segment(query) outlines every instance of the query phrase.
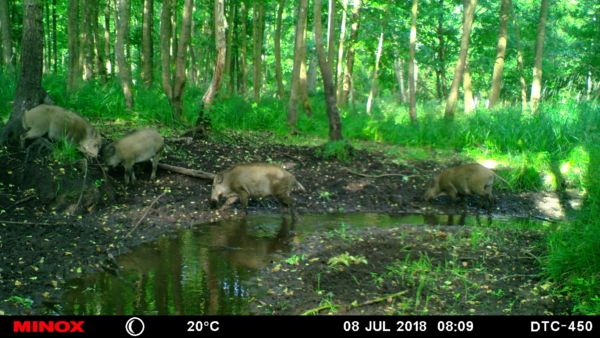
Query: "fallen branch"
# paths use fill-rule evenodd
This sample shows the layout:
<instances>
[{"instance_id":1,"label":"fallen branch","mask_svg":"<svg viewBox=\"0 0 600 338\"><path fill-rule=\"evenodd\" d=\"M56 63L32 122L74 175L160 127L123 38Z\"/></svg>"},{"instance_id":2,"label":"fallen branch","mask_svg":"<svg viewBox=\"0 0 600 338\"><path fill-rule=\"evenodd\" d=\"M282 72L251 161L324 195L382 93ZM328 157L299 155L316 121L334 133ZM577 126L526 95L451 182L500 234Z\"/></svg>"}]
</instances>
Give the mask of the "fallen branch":
<instances>
[{"instance_id":1,"label":"fallen branch","mask_svg":"<svg viewBox=\"0 0 600 338\"><path fill-rule=\"evenodd\" d=\"M533 218L544 221L552 223L556 223L560 221L558 220L549 218L537 215L532 215L534 216L530 216Z\"/></svg>"},{"instance_id":2,"label":"fallen branch","mask_svg":"<svg viewBox=\"0 0 600 338\"><path fill-rule=\"evenodd\" d=\"M133 231L137 228L146 217L148 214L150 210L159 199L167 193L167 191L165 191L162 193L154 199L148 207L147 207L142 216L134 225L132 229L126 234L126 237L130 236Z\"/></svg>"},{"instance_id":3,"label":"fallen branch","mask_svg":"<svg viewBox=\"0 0 600 338\"><path fill-rule=\"evenodd\" d=\"M10 224L29 225L46 225L50 226L59 225L67 225L67 223L54 223L36 222L16 221L4 220L0 220L0 225L1 223Z\"/></svg>"},{"instance_id":4,"label":"fallen branch","mask_svg":"<svg viewBox=\"0 0 600 338\"><path fill-rule=\"evenodd\" d=\"M34 195L30 195L17 201L6 209L7 210L9 210L17 206L34 198L35 197L37 197Z\"/></svg>"},{"instance_id":5,"label":"fallen branch","mask_svg":"<svg viewBox=\"0 0 600 338\"><path fill-rule=\"evenodd\" d=\"M389 177L394 176L399 176L409 178L414 177L414 175L408 175L396 173L383 174L377 175L372 175L360 173L354 171L346 167L341 167L341 169L351 174L364 177L373 178Z\"/></svg>"},{"instance_id":6,"label":"fallen branch","mask_svg":"<svg viewBox=\"0 0 600 338\"><path fill-rule=\"evenodd\" d=\"M158 166L159 167L166 170L193 177L212 180L215 176L215 174L196 169L191 169L175 166L170 165L162 163L159 163Z\"/></svg>"},{"instance_id":7,"label":"fallen branch","mask_svg":"<svg viewBox=\"0 0 600 338\"><path fill-rule=\"evenodd\" d=\"M340 307L349 310L355 308L366 306L374 304L385 301L389 299L396 298L401 296L407 293L407 289L403 291L386 295L372 299L362 303L356 304L345 305L339 304L338 305L334 304L323 305L306 311L301 314L304 315L308 315L317 314L321 311L329 309L336 307Z\"/></svg>"}]
</instances>

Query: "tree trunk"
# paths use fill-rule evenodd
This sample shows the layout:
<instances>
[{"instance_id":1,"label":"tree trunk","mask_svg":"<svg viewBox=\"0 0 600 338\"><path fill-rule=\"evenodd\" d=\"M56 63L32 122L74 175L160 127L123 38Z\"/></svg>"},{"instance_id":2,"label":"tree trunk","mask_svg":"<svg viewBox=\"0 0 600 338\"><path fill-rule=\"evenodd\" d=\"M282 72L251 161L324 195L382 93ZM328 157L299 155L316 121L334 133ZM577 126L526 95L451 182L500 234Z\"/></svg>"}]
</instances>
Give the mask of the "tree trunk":
<instances>
[{"instance_id":1,"label":"tree trunk","mask_svg":"<svg viewBox=\"0 0 600 338\"><path fill-rule=\"evenodd\" d=\"M163 0L160 23L160 38L161 60L162 71L161 72L161 80L163 89L169 101L173 96L173 90L171 84L171 47L172 25L171 19L173 10L172 5L173 5L172 0Z\"/></svg>"},{"instance_id":2,"label":"tree trunk","mask_svg":"<svg viewBox=\"0 0 600 338\"><path fill-rule=\"evenodd\" d=\"M8 5L8 0L0 0L0 24L2 52L2 62L5 67L10 71L14 71L12 47L11 28L9 12Z\"/></svg>"},{"instance_id":3,"label":"tree trunk","mask_svg":"<svg viewBox=\"0 0 600 338\"><path fill-rule=\"evenodd\" d=\"M51 68L51 57L52 53L51 48L52 48L51 37L51 30L50 26L51 22L50 17L50 4L48 1L44 1L44 14L45 18L44 23L45 27L44 28L44 62L43 73L49 73Z\"/></svg>"},{"instance_id":4,"label":"tree trunk","mask_svg":"<svg viewBox=\"0 0 600 338\"><path fill-rule=\"evenodd\" d=\"M372 80L371 86L367 102L366 109L367 114L370 115L373 100L377 86L377 80L378 74L379 64L381 57L383 45L384 36L384 32L382 31L379 38L378 43L378 47L377 47L375 63L373 71Z\"/></svg>"},{"instance_id":5,"label":"tree trunk","mask_svg":"<svg viewBox=\"0 0 600 338\"><path fill-rule=\"evenodd\" d=\"M244 96L247 91L247 19L248 13L247 4L245 0L240 2L241 10L240 16L241 14L240 41L240 56L239 68L240 76L239 93Z\"/></svg>"},{"instance_id":6,"label":"tree trunk","mask_svg":"<svg viewBox=\"0 0 600 338\"><path fill-rule=\"evenodd\" d=\"M283 13L285 5L285 0L278 0L278 8L276 22L276 28L274 38L275 69L277 86L277 92L279 99L283 99L284 95L283 77L282 73L281 62L281 41L282 19Z\"/></svg>"},{"instance_id":7,"label":"tree trunk","mask_svg":"<svg viewBox=\"0 0 600 338\"><path fill-rule=\"evenodd\" d=\"M106 68L104 56L103 45L100 38L99 31L98 20L99 22L99 12L100 4L98 0L94 0L93 14L92 15L93 20L92 25L93 39L94 53L95 57L94 62L96 66L97 73L101 78L103 82L106 82L107 80Z\"/></svg>"},{"instance_id":8,"label":"tree trunk","mask_svg":"<svg viewBox=\"0 0 600 338\"><path fill-rule=\"evenodd\" d=\"M253 8L253 95L256 102L260 101L260 94L262 83L262 51L264 24L264 4L260 1L255 1Z\"/></svg>"},{"instance_id":9,"label":"tree trunk","mask_svg":"<svg viewBox=\"0 0 600 338\"><path fill-rule=\"evenodd\" d=\"M336 70L335 85L336 83L336 97L338 102L341 102L342 88L343 81L342 81L344 62L343 64L344 47L344 43L346 28L347 8L348 0L343 0L342 6L343 6L342 14L342 18L340 28L340 34L338 48L338 52Z\"/></svg>"},{"instance_id":10,"label":"tree trunk","mask_svg":"<svg viewBox=\"0 0 600 338\"><path fill-rule=\"evenodd\" d=\"M409 49L409 117L413 123L417 122L416 109L416 83L415 60L415 54L417 34L416 27L417 23L418 5L418 0L413 0L411 11L411 25Z\"/></svg>"},{"instance_id":11,"label":"tree trunk","mask_svg":"<svg viewBox=\"0 0 600 338\"><path fill-rule=\"evenodd\" d=\"M307 17L307 12L308 0L301 0L298 2L297 19L295 34L294 61L292 75L290 97L288 104L288 124L292 130L295 130L297 122L297 104L299 99L302 99L301 74L301 68L304 61L306 47L305 44L305 36Z\"/></svg>"},{"instance_id":12,"label":"tree trunk","mask_svg":"<svg viewBox=\"0 0 600 338\"><path fill-rule=\"evenodd\" d=\"M500 26L497 47L496 60L494 66L492 80L491 93L489 99L489 108L493 108L499 98L502 85L502 80L508 35L507 34L507 28L509 12L511 5L511 0L502 0L500 11Z\"/></svg>"},{"instance_id":13,"label":"tree trunk","mask_svg":"<svg viewBox=\"0 0 600 338\"><path fill-rule=\"evenodd\" d=\"M154 0L144 0L143 5L143 13L142 36L142 65L141 76L142 80L146 86L150 86L153 81L153 40L152 36L154 12Z\"/></svg>"},{"instance_id":14,"label":"tree trunk","mask_svg":"<svg viewBox=\"0 0 600 338\"><path fill-rule=\"evenodd\" d=\"M222 77L225 64L226 46L225 21L224 12L224 0L214 0L214 12L215 42L217 55L215 61L215 65L212 80L203 97L198 122L199 125L205 123L205 114L210 108L217 92L218 92Z\"/></svg>"},{"instance_id":15,"label":"tree trunk","mask_svg":"<svg viewBox=\"0 0 600 338\"><path fill-rule=\"evenodd\" d=\"M328 48L328 55L327 59L330 66L334 69L335 67L335 16L336 12L335 7L335 0L328 0L328 19L327 24L328 22L327 42Z\"/></svg>"},{"instance_id":16,"label":"tree trunk","mask_svg":"<svg viewBox=\"0 0 600 338\"><path fill-rule=\"evenodd\" d=\"M472 81L470 73L469 65L467 60L464 71L463 78L464 110L465 113L469 113L474 110L474 105L472 89Z\"/></svg>"},{"instance_id":17,"label":"tree trunk","mask_svg":"<svg viewBox=\"0 0 600 338\"><path fill-rule=\"evenodd\" d=\"M118 72L125 100L126 107L129 109L133 109L133 99L132 86L131 69L129 61L126 57L125 50L129 42L129 31L130 9L130 0L117 0L117 35L115 47L115 51L118 68Z\"/></svg>"},{"instance_id":18,"label":"tree trunk","mask_svg":"<svg viewBox=\"0 0 600 338\"><path fill-rule=\"evenodd\" d=\"M233 61L232 63L234 53L233 46L234 29L235 15L235 1L229 1L229 8L226 17L227 22L226 35L226 58L224 70L223 78L227 80L228 88L228 94L233 94L234 74L232 69Z\"/></svg>"},{"instance_id":19,"label":"tree trunk","mask_svg":"<svg viewBox=\"0 0 600 338\"><path fill-rule=\"evenodd\" d=\"M521 104L523 113L527 108L528 101L527 98L527 86L526 81L524 75L524 70L522 50L520 44L520 29L514 11L513 12L513 24L515 28L515 46L517 50L517 67L519 75L519 80L521 91Z\"/></svg>"},{"instance_id":20,"label":"tree trunk","mask_svg":"<svg viewBox=\"0 0 600 338\"><path fill-rule=\"evenodd\" d=\"M92 29L94 0L83 0L82 3L83 7L82 11L83 13L83 17L81 35L80 49L83 71L83 79L88 82L93 76L93 62L94 58L93 49L93 31Z\"/></svg>"},{"instance_id":21,"label":"tree trunk","mask_svg":"<svg viewBox=\"0 0 600 338\"><path fill-rule=\"evenodd\" d=\"M349 41L345 67L344 72L344 79L343 83L342 94L339 101L339 104L343 105L347 103L350 93L352 89L352 79L354 60L355 49L355 45L358 39L358 32L360 24L360 14L361 0L354 0L354 5L351 18L351 32Z\"/></svg>"},{"instance_id":22,"label":"tree trunk","mask_svg":"<svg viewBox=\"0 0 600 338\"><path fill-rule=\"evenodd\" d=\"M57 19L56 6L57 8L56 0L52 0L52 28L53 60L53 72L56 74L58 70L58 62L57 41Z\"/></svg>"},{"instance_id":23,"label":"tree trunk","mask_svg":"<svg viewBox=\"0 0 600 338\"><path fill-rule=\"evenodd\" d=\"M185 0L184 5L181 32L176 56L175 75L173 89L173 96L171 100L171 104L175 118L180 121L183 109L183 101L182 101L186 78L185 70L186 66L186 59L191 33L191 24L192 18L193 0Z\"/></svg>"},{"instance_id":24,"label":"tree trunk","mask_svg":"<svg viewBox=\"0 0 600 338\"><path fill-rule=\"evenodd\" d=\"M110 16L111 8L110 4L112 0L106 0L104 11L104 31L103 35L104 41L104 56L106 64L107 74L114 74L114 63L111 58L110 48L111 44L110 33Z\"/></svg>"},{"instance_id":25,"label":"tree trunk","mask_svg":"<svg viewBox=\"0 0 600 338\"><path fill-rule=\"evenodd\" d=\"M16 140L22 131L21 120L23 112L43 103L47 95L42 86L43 58L43 44L44 40L43 27L43 9L41 0L24 0L23 7L23 30L21 44L21 64L17 87L10 118L7 124L4 128L0 137L0 144L5 144L6 142Z\"/></svg>"},{"instance_id":26,"label":"tree trunk","mask_svg":"<svg viewBox=\"0 0 600 338\"><path fill-rule=\"evenodd\" d=\"M443 27L444 19L444 0L439 0L439 9L438 24L436 30L436 34L438 41L438 47L436 52L437 56L437 66L435 67L436 71L436 91L438 99L441 101L445 98L447 94L446 89L446 73L445 56L446 48L444 38L444 31Z\"/></svg>"},{"instance_id":27,"label":"tree trunk","mask_svg":"<svg viewBox=\"0 0 600 338\"><path fill-rule=\"evenodd\" d=\"M77 88L81 77L81 73L79 61L79 0L69 0L68 7L68 49L69 61L67 85L67 91L72 92Z\"/></svg>"},{"instance_id":28,"label":"tree trunk","mask_svg":"<svg viewBox=\"0 0 600 338\"><path fill-rule=\"evenodd\" d=\"M329 138L331 141L342 140L342 127L339 112L336 103L335 87L333 81L332 69L327 59L321 36L322 35L321 20L321 0L314 0L314 26L315 48L316 48L324 87L329 126Z\"/></svg>"},{"instance_id":29,"label":"tree trunk","mask_svg":"<svg viewBox=\"0 0 600 338\"><path fill-rule=\"evenodd\" d=\"M397 58L394 63L394 69L396 76L398 84L399 90L399 94L400 102L402 103L406 103L407 99L406 97L406 93L404 81L404 63L402 59L401 58Z\"/></svg>"},{"instance_id":30,"label":"tree trunk","mask_svg":"<svg viewBox=\"0 0 600 338\"><path fill-rule=\"evenodd\" d=\"M530 102L532 112L537 112L541 95L542 73L543 50L545 34L545 27L549 4L549 0L542 0L536 38L536 49L533 73Z\"/></svg>"},{"instance_id":31,"label":"tree trunk","mask_svg":"<svg viewBox=\"0 0 600 338\"><path fill-rule=\"evenodd\" d=\"M468 49L475 8L478 0L464 0L463 31L461 39L460 55L455 68L455 72L446 104L445 111L445 117L449 119L453 119L457 101L459 86L463 79L463 75L468 53Z\"/></svg>"},{"instance_id":32,"label":"tree trunk","mask_svg":"<svg viewBox=\"0 0 600 338\"><path fill-rule=\"evenodd\" d=\"M314 53L310 53L308 57L309 61L307 77L307 84L308 94L310 95L314 95L316 91L317 83L317 72L318 62L318 58Z\"/></svg>"}]
</instances>

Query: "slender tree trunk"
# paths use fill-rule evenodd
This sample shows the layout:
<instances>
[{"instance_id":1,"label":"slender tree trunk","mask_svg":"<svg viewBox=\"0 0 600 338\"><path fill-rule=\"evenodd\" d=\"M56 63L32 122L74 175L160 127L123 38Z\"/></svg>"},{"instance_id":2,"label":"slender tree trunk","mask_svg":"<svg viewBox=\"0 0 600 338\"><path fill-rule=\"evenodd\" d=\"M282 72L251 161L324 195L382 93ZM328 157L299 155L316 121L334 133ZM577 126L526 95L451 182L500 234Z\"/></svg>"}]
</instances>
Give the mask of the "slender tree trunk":
<instances>
[{"instance_id":1,"label":"slender tree trunk","mask_svg":"<svg viewBox=\"0 0 600 338\"><path fill-rule=\"evenodd\" d=\"M148 86L152 85L153 79L153 40L152 36L154 12L154 0L144 0L143 5L143 13L142 36L142 67L141 73L142 81Z\"/></svg>"},{"instance_id":2,"label":"slender tree trunk","mask_svg":"<svg viewBox=\"0 0 600 338\"><path fill-rule=\"evenodd\" d=\"M536 49L533 73L533 77L531 91L531 100L530 104L532 112L537 112L541 95L542 77L542 71L543 51L545 35L545 27L549 4L549 0L542 0L540 11L540 15L537 29L536 40Z\"/></svg>"},{"instance_id":3,"label":"slender tree trunk","mask_svg":"<svg viewBox=\"0 0 600 338\"><path fill-rule=\"evenodd\" d=\"M176 56L175 75L173 89L173 95L171 101L173 112L176 119L181 119L183 108L183 95L186 79L185 69L187 52L191 34L191 24L192 18L193 0L185 0L184 5L182 23L180 37Z\"/></svg>"},{"instance_id":4,"label":"slender tree trunk","mask_svg":"<svg viewBox=\"0 0 600 338\"><path fill-rule=\"evenodd\" d=\"M58 70L58 62L57 41L57 19L56 6L57 8L56 0L52 0L52 41L53 49L52 47L53 53L53 72L56 74Z\"/></svg>"},{"instance_id":5,"label":"slender tree trunk","mask_svg":"<svg viewBox=\"0 0 600 338\"><path fill-rule=\"evenodd\" d=\"M470 113L474 108L474 104L472 88L472 81L470 73L469 64L467 59L464 71L463 78L464 110L465 113Z\"/></svg>"},{"instance_id":6,"label":"slender tree trunk","mask_svg":"<svg viewBox=\"0 0 600 338\"><path fill-rule=\"evenodd\" d=\"M94 0L84 0L81 2L83 5L83 17L81 35L82 35L80 49L82 58L83 76L84 81L89 81L93 76L94 51L93 42L93 14Z\"/></svg>"},{"instance_id":7,"label":"slender tree trunk","mask_svg":"<svg viewBox=\"0 0 600 338\"><path fill-rule=\"evenodd\" d=\"M81 78L81 74L79 60L79 0L69 0L68 5L68 49L69 61L67 85L67 91L72 92L77 88Z\"/></svg>"},{"instance_id":8,"label":"slender tree trunk","mask_svg":"<svg viewBox=\"0 0 600 338\"><path fill-rule=\"evenodd\" d=\"M442 10L439 10L438 23L436 30L436 34L438 41L438 47L436 52L437 56L437 61L438 65L436 67L436 92L439 100L441 101L445 98L447 94L446 89L446 77L445 56L446 48L444 38L444 30L443 26L444 20L444 0L439 0L439 8Z\"/></svg>"},{"instance_id":9,"label":"slender tree trunk","mask_svg":"<svg viewBox=\"0 0 600 338\"><path fill-rule=\"evenodd\" d=\"M502 86L502 80L508 35L507 34L507 28L509 13L511 6L511 0L502 0L500 11L500 24L497 48L496 59L493 70L491 92L489 100L489 108L493 108L498 100Z\"/></svg>"},{"instance_id":10,"label":"slender tree trunk","mask_svg":"<svg viewBox=\"0 0 600 338\"><path fill-rule=\"evenodd\" d=\"M11 26L8 5L8 0L0 0L0 22L2 53L2 62L5 67L10 71L14 71L12 47Z\"/></svg>"},{"instance_id":11,"label":"slender tree trunk","mask_svg":"<svg viewBox=\"0 0 600 338\"><path fill-rule=\"evenodd\" d=\"M468 49L475 8L478 0L464 0L464 12L463 29L459 59L456 65L455 72L446 104L445 113L445 117L449 119L453 119L456 106L459 86L463 79L463 75L468 53Z\"/></svg>"},{"instance_id":12,"label":"slender tree trunk","mask_svg":"<svg viewBox=\"0 0 600 338\"><path fill-rule=\"evenodd\" d=\"M519 80L521 91L521 100L522 112L526 111L528 103L527 96L527 86L526 81L524 75L524 68L522 51L520 43L520 29L514 11L513 13L513 22L515 29L515 44L517 51L517 67L519 75Z\"/></svg>"},{"instance_id":13,"label":"slender tree trunk","mask_svg":"<svg viewBox=\"0 0 600 338\"><path fill-rule=\"evenodd\" d=\"M94 62L96 66L97 72L103 82L107 82L106 66L104 56L103 45L100 38L98 20L99 22L99 15L100 3L98 0L94 0L94 3L92 16L93 20L92 25L93 38L94 54Z\"/></svg>"},{"instance_id":14,"label":"slender tree trunk","mask_svg":"<svg viewBox=\"0 0 600 338\"><path fill-rule=\"evenodd\" d=\"M335 0L328 0L328 22L327 20L328 25L327 29L328 29L327 35L328 55L327 59L330 66L335 69L335 27L335 16L336 12L335 7Z\"/></svg>"},{"instance_id":15,"label":"slender tree trunk","mask_svg":"<svg viewBox=\"0 0 600 338\"><path fill-rule=\"evenodd\" d=\"M195 3L193 6L192 12L190 44L189 48L190 56L190 62L189 66L191 70L190 71L189 78L191 82L194 86L198 86L199 82L200 74L200 68L198 64L200 62L200 58L198 56L199 51L194 41L198 39L197 37L203 35L198 33L198 27L193 19L197 8Z\"/></svg>"},{"instance_id":16,"label":"slender tree trunk","mask_svg":"<svg viewBox=\"0 0 600 338\"><path fill-rule=\"evenodd\" d=\"M343 8L342 13L342 18L340 28L340 34L338 48L338 52L336 70L335 85L336 83L336 97L338 102L340 102L342 93L343 85L342 87L343 82L342 80L344 64L343 62L344 48L344 43L346 28L347 8L348 0L343 0L342 4Z\"/></svg>"},{"instance_id":17,"label":"slender tree trunk","mask_svg":"<svg viewBox=\"0 0 600 338\"><path fill-rule=\"evenodd\" d=\"M417 122L416 109L416 83L415 54L417 35L416 27L417 23L418 5L418 0L413 0L411 11L411 25L409 49L409 115L411 122L415 123Z\"/></svg>"},{"instance_id":18,"label":"slender tree trunk","mask_svg":"<svg viewBox=\"0 0 600 338\"><path fill-rule=\"evenodd\" d=\"M125 51L129 42L130 0L117 0L117 37L115 47L115 51L118 68L118 72L125 100L126 107L129 109L133 109L132 77L131 79L131 67L128 59L126 58Z\"/></svg>"},{"instance_id":19,"label":"slender tree trunk","mask_svg":"<svg viewBox=\"0 0 600 338\"><path fill-rule=\"evenodd\" d=\"M241 11L240 44L240 60L239 65L240 79L239 92L241 95L245 95L247 91L247 34L247 21L248 13L247 4L245 0L240 1Z\"/></svg>"},{"instance_id":20,"label":"slender tree trunk","mask_svg":"<svg viewBox=\"0 0 600 338\"><path fill-rule=\"evenodd\" d=\"M227 18L227 35L226 39L227 43L226 50L226 60L224 72L224 78L228 80L228 93L233 95L234 91L234 80L235 76L233 67L234 63L233 61L234 57L233 40L235 32L235 26L236 2L232 0L229 4L229 15Z\"/></svg>"},{"instance_id":21,"label":"slender tree trunk","mask_svg":"<svg viewBox=\"0 0 600 338\"><path fill-rule=\"evenodd\" d=\"M305 43L305 36L307 17L307 12L308 0L302 0L298 1L297 19L295 34L294 61L292 75L290 97L288 104L288 124L292 130L295 130L297 122L297 106L298 100L302 99L301 86L301 68L304 61L305 52L306 48Z\"/></svg>"},{"instance_id":22,"label":"slender tree trunk","mask_svg":"<svg viewBox=\"0 0 600 338\"><path fill-rule=\"evenodd\" d=\"M44 31L44 60L45 64L43 68L44 68L44 73L49 73L51 69L51 57L52 53L51 32L50 26L51 22L50 17L50 4L48 1L44 1L44 14L45 18L44 23L45 24Z\"/></svg>"},{"instance_id":23,"label":"slender tree trunk","mask_svg":"<svg viewBox=\"0 0 600 338\"><path fill-rule=\"evenodd\" d=\"M315 45L317 52L324 87L327 113L328 114L329 128L329 138L331 141L342 140L342 127L339 112L336 103L335 87L333 81L332 68L329 63L324 49L322 40L321 15L321 0L314 0L314 29Z\"/></svg>"},{"instance_id":24,"label":"slender tree trunk","mask_svg":"<svg viewBox=\"0 0 600 338\"><path fill-rule=\"evenodd\" d=\"M260 1L255 1L253 8L253 89L254 101L260 101L260 94L262 83L262 51L264 24L264 4Z\"/></svg>"},{"instance_id":25,"label":"slender tree trunk","mask_svg":"<svg viewBox=\"0 0 600 338\"><path fill-rule=\"evenodd\" d=\"M173 91L171 83L171 50L172 22L171 20L173 8L173 4L172 0L163 0L160 23L160 38L161 60L162 71L161 72L161 80L163 89L168 99L171 100L173 96Z\"/></svg>"},{"instance_id":26,"label":"slender tree trunk","mask_svg":"<svg viewBox=\"0 0 600 338\"><path fill-rule=\"evenodd\" d=\"M209 111L215 96L219 89L225 64L226 46L225 21L224 10L224 0L215 0L214 2L215 38L217 55L215 61L214 71L211 83L203 97L198 122L199 125L205 123L205 113Z\"/></svg>"},{"instance_id":27,"label":"slender tree trunk","mask_svg":"<svg viewBox=\"0 0 600 338\"><path fill-rule=\"evenodd\" d=\"M307 87L309 95L314 95L316 91L317 83L317 75L318 61L318 57L313 53L309 53L308 57L309 61L307 77Z\"/></svg>"},{"instance_id":28,"label":"slender tree trunk","mask_svg":"<svg viewBox=\"0 0 600 338\"><path fill-rule=\"evenodd\" d=\"M353 85L352 80L354 60L355 49L355 45L358 39L358 32L360 24L360 14L361 0L354 0L354 5L352 13L351 22L352 22L351 27L350 39L348 45L348 49L346 58L346 62L344 72L344 78L341 99L339 100L339 104L343 105L347 103Z\"/></svg>"},{"instance_id":29,"label":"slender tree trunk","mask_svg":"<svg viewBox=\"0 0 600 338\"><path fill-rule=\"evenodd\" d=\"M279 98L283 100L284 94L283 77L282 73L281 60L281 39L282 21L283 13L285 5L285 0L278 0L278 8L276 22L276 28L274 38L275 69L277 86L277 93Z\"/></svg>"},{"instance_id":30,"label":"slender tree trunk","mask_svg":"<svg viewBox=\"0 0 600 338\"><path fill-rule=\"evenodd\" d=\"M379 38L378 43L378 47L377 47L375 63L373 71L372 80L371 86L367 102L366 109L367 114L370 115L373 101L377 86L377 80L378 74L379 64L381 57L383 46L384 36L384 32L382 31Z\"/></svg>"},{"instance_id":31,"label":"slender tree trunk","mask_svg":"<svg viewBox=\"0 0 600 338\"><path fill-rule=\"evenodd\" d=\"M2 131L0 138L0 144L5 144L6 142L16 140L22 131L21 120L23 112L43 103L47 96L42 86L43 58L43 45L44 41L43 22L43 7L41 0L24 0L23 5L23 30L21 44L21 56L20 60L21 64L19 77L11 115L7 124Z\"/></svg>"},{"instance_id":32,"label":"slender tree trunk","mask_svg":"<svg viewBox=\"0 0 600 338\"><path fill-rule=\"evenodd\" d=\"M401 58L397 58L394 63L394 68L398 84L399 90L399 94L400 102L402 103L406 103L407 99L406 97L406 93L404 81L404 63L402 59Z\"/></svg>"},{"instance_id":33,"label":"slender tree trunk","mask_svg":"<svg viewBox=\"0 0 600 338\"><path fill-rule=\"evenodd\" d=\"M104 41L104 57L106 65L107 74L114 74L114 67L115 63L111 60L111 52L110 45L111 47L110 30L110 17L111 7L110 5L112 0L106 0L104 11L104 31L103 35Z\"/></svg>"}]
</instances>

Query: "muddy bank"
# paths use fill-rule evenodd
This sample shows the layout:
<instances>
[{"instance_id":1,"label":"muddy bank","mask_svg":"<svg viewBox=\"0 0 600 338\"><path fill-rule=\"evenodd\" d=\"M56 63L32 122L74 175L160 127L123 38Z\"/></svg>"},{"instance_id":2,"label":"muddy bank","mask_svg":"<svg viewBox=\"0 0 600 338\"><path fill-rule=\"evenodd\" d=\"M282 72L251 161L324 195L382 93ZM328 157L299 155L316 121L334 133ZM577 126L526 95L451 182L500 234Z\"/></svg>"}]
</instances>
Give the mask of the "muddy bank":
<instances>
[{"instance_id":1,"label":"muddy bank","mask_svg":"<svg viewBox=\"0 0 600 338\"><path fill-rule=\"evenodd\" d=\"M250 307L255 314L308 314L455 315L475 314L482 315L529 315L568 314L572 305L570 301L552 293L552 285L542 281L540 274L541 268L538 261L545 249L540 244L542 232L522 229L482 228L447 226L400 225L391 229L371 228L341 232L333 231L313 235L294 248L289 258L272 264L249 283L257 295Z\"/></svg>"},{"instance_id":2,"label":"muddy bank","mask_svg":"<svg viewBox=\"0 0 600 338\"><path fill-rule=\"evenodd\" d=\"M118 269L113 258L142 243L150 241L161 235L197 224L237 216L235 209L219 213L209 209L210 182L158 169L156 181L149 181L150 163L136 165L138 181L134 186L124 187L122 169L111 170L106 178L99 168L89 164L86 186L89 190L75 207L84 214L69 215L65 213L81 195L83 169L80 164L66 166L48 159L36 159L40 165L23 167L24 153L10 154L2 148L0 174L0 246L3 252L0 262L0 311L5 314L20 313L60 313L59 297L65 280L87 271ZM421 161L396 164L383 154L358 151L350 162L341 163L335 160L322 160L316 148L265 143L255 137L223 136L219 140L167 141L163 163L217 172L235 163L257 161L285 163L309 192L295 195L299 212L343 212L368 211L422 213L484 213L472 200L458 211L443 199L433 203L423 203L421 197L425 183L441 164L431 161ZM495 192L499 201L492 213L501 215L523 215L540 214L531 195L517 195L503 190ZM57 183L37 184L46 178L66 177L60 188L76 193L62 204L56 191ZM278 212L278 205L274 200L250 201L250 212ZM374 175L392 173L404 175L373 178L351 174L344 167L356 172Z\"/></svg>"}]
</instances>

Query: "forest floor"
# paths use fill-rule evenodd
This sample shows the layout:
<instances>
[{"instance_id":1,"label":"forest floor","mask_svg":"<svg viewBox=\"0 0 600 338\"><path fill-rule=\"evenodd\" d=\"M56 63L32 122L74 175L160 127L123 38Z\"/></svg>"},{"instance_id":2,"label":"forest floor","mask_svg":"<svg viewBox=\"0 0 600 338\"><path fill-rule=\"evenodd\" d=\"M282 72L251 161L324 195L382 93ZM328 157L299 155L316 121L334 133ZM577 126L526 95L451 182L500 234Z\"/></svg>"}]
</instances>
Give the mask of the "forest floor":
<instances>
[{"instance_id":1,"label":"forest floor","mask_svg":"<svg viewBox=\"0 0 600 338\"><path fill-rule=\"evenodd\" d=\"M537 230L525 231L498 229L477 230L477 243L472 242L475 230L467 227L430 226L426 227L400 226L394 229L368 229L331 237L326 246L318 233L304 242L297 253L307 259L301 263L271 266L258 282L271 292L254 302L257 313L297 313L326 303L322 313L334 310L345 313L466 313L507 313L564 313L568 303L546 296L548 285L540 285L538 257L544 254L538 240L543 237ZM239 216L239 204L226 211L210 210L209 205L211 182L158 169L156 181L150 181L150 164L137 164L137 184L125 186L121 167L105 173L95 163L65 165L43 156L32 159L24 166L25 152L12 153L0 148L0 306L0 314L60 313L60 298L66 280L89 271L116 269L115 257L142 243L151 241L162 235L203 223ZM379 150L356 150L349 161L325 160L317 147L291 145L268 141L269 135L229 133L206 139L167 139L162 163L215 173L239 162L282 162L298 179L308 192L294 194L299 212L373 212L451 214L486 214L473 197L463 205L453 205L444 197L429 203L421 198L427 183L436 170L463 161L459 157L446 160L398 160ZM553 218L561 200L544 193L515 193L498 186L492 215ZM342 268L328 264L328 259L346 252L353 256L363 256L368 264L358 263ZM250 213L280 211L276 201L267 199L250 203ZM399 176L364 177L355 173L371 175L394 174ZM422 262L422 267L407 264L408 260ZM377 296L386 298L362 305ZM407 290L403 295L390 295L400 290Z\"/></svg>"}]
</instances>

